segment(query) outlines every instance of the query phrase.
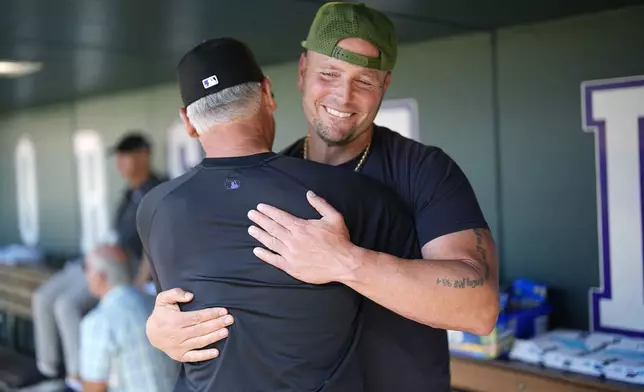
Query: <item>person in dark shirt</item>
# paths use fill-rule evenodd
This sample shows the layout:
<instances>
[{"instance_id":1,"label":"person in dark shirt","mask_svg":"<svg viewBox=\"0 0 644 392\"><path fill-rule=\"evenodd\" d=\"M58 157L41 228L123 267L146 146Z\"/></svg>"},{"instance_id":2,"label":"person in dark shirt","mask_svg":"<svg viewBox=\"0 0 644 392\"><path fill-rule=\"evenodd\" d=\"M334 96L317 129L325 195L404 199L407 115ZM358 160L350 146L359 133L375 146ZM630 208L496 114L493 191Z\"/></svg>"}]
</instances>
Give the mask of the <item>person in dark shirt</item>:
<instances>
[{"instance_id":1,"label":"person in dark shirt","mask_svg":"<svg viewBox=\"0 0 644 392\"><path fill-rule=\"evenodd\" d=\"M350 242L344 223L345 212L323 197L309 197L308 201L325 217L318 220L301 220L275 205L254 209L253 220L258 228L251 233L267 250L256 252L263 260L308 283L339 281L368 297L363 314L365 327L359 348L368 377L366 387L369 392L450 392L450 368L446 329L486 335L492 331L499 312L498 265L496 246L470 183L458 164L442 149L414 141L373 123L390 82L397 57L397 41L394 24L383 14L362 4L333 2L321 6L310 28L298 66L298 86L302 96L303 111L308 123L308 135L285 150L287 156L329 164L353 172L360 165L359 173L386 185L397 192L414 215L417 239L422 247L422 257L406 259L366 250ZM176 304L198 299L198 294L187 293L177 287L158 294L155 309L148 321L147 335L153 345L180 361L197 361L215 357L217 353L203 347L226 336L219 333L227 330L226 318L219 315L220 309L205 309L198 312L179 312Z\"/></svg>"},{"instance_id":2,"label":"person in dark shirt","mask_svg":"<svg viewBox=\"0 0 644 392\"><path fill-rule=\"evenodd\" d=\"M222 38L205 41L190 51L179 62L177 73L184 106L181 114L190 135L199 139L207 155L202 162L180 177L160 185L146 195L139 208L137 218L138 229L159 290L182 286L196 294L196 300L182 306L182 310L190 311L211 307L224 307L236 317L229 338L213 345L221 355L215 360L184 364L175 391L307 392L365 392L362 362L356 351L362 334L361 308L364 298L347 286L333 282L305 283L258 259L254 253L261 244L249 236L249 211L262 202L277 206L303 219L319 219L319 215L306 200L305 194L311 190L328 200L345 215L348 235L361 247L405 257L421 257L412 217L396 193L374 180L334 167L271 153L275 129L273 112L276 108L270 85L247 47L235 39Z\"/></svg>"},{"instance_id":3,"label":"person in dark shirt","mask_svg":"<svg viewBox=\"0 0 644 392\"><path fill-rule=\"evenodd\" d=\"M144 195L164 180L151 170L151 144L143 134L137 131L131 131L124 135L121 140L109 151L115 155L117 169L128 183L117 208L114 224L117 237L116 242L122 246L130 255L131 265L129 266L134 277L134 285L140 288L151 279L148 263L144 256L141 241L137 231L136 218L137 209Z\"/></svg>"},{"instance_id":4,"label":"person in dark shirt","mask_svg":"<svg viewBox=\"0 0 644 392\"><path fill-rule=\"evenodd\" d=\"M82 268L82 259L69 261L46 282L35 291L32 300L36 354L39 373L32 382L37 383L58 377L60 368L64 366L67 384L73 389L80 389L79 374L79 330L81 320L84 314L96 305L97 300L88 289ZM115 156L117 169L127 184L114 218L113 225L115 235L114 242L122 246L131 256L132 262L129 266L133 275L138 277L136 284L140 287L150 278L146 263L142 258L142 247L136 226L136 213L139 203L145 194L160 182L159 178L152 172L150 163L151 145L140 132L129 131L108 151Z\"/></svg>"}]
</instances>

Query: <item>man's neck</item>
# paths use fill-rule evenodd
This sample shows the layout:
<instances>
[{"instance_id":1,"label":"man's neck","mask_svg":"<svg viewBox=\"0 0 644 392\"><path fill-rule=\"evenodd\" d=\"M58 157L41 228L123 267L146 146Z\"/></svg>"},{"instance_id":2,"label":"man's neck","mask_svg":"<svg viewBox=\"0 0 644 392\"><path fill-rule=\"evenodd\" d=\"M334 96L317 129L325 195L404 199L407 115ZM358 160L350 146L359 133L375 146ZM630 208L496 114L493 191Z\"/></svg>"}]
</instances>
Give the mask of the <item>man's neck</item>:
<instances>
[{"instance_id":1,"label":"man's neck","mask_svg":"<svg viewBox=\"0 0 644 392\"><path fill-rule=\"evenodd\" d=\"M339 146L329 145L316 134L313 130L309 130L308 147L307 155L309 160L336 166L340 165L353 159L365 150L367 146L371 141L373 133L373 127L359 136L348 144Z\"/></svg>"},{"instance_id":2,"label":"man's neck","mask_svg":"<svg viewBox=\"0 0 644 392\"><path fill-rule=\"evenodd\" d=\"M272 151L270 144L263 138L260 130L250 131L241 127L231 127L224 129L211 130L201 136L200 141L206 154L206 158L227 158L247 156Z\"/></svg>"},{"instance_id":3,"label":"man's neck","mask_svg":"<svg viewBox=\"0 0 644 392\"><path fill-rule=\"evenodd\" d=\"M102 299L106 297L108 293L114 289L114 287L107 285L109 286L103 287L102 291L94 294L99 298Z\"/></svg>"},{"instance_id":4,"label":"man's neck","mask_svg":"<svg viewBox=\"0 0 644 392\"><path fill-rule=\"evenodd\" d=\"M218 146L218 148L211 148L206 150L206 158L230 158L247 156L261 153L270 152L271 150L270 148L259 146L253 146L233 145L229 147L223 146Z\"/></svg>"},{"instance_id":5,"label":"man's neck","mask_svg":"<svg viewBox=\"0 0 644 392\"><path fill-rule=\"evenodd\" d=\"M141 174L134 176L128 180L128 184L130 189L134 190L140 188L143 184L149 180L151 176L151 172L148 170L146 171L141 173Z\"/></svg>"}]
</instances>

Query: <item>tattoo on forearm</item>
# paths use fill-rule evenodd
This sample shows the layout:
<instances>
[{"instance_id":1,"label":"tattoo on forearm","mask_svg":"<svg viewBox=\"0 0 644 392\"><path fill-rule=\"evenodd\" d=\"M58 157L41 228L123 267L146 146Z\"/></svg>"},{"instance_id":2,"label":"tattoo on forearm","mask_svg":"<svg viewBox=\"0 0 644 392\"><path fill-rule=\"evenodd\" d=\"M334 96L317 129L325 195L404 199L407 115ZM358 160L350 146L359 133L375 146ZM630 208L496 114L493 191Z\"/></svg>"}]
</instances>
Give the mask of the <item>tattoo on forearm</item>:
<instances>
[{"instance_id":1,"label":"tattoo on forearm","mask_svg":"<svg viewBox=\"0 0 644 392\"><path fill-rule=\"evenodd\" d=\"M488 280L482 277L478 279L470 279L469 277L465 277L465 278L454 280L443 278L437 278L436 284L447 287L460 288L465 288L470 287L475 288L481 286Z\"/></svg>"},{"instance_id":2,"label":"tattoo on forearm","mask_svg":"<svg viewBox=\"0 0 644 392\"><path fill-rule=\"evenodd\" d=\"M470 279L468 276L461 279L457 279L437 278L436 283L438 285L455 288L465 288L470 287L474 288L485 285L490 276L490 270L487 258L487 253L483 239L483 233L481 229L472 229L477 239L476 246L476 250L481 256L484 267L483 275L478 279Z\"/></svg>"}]
</instances>

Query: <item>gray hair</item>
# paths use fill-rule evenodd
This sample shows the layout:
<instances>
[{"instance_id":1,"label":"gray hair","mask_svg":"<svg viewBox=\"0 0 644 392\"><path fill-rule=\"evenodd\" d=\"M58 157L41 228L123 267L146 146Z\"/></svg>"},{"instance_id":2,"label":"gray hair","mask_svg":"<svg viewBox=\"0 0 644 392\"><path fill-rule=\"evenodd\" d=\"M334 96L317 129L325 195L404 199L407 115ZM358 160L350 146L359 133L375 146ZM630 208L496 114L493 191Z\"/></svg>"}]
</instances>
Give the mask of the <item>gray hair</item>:
<instances>
[{"instance_id":1,"label":"gray hair","mask_svg":"<svg viewBox=\"0 0 644 392\"><path fill-rule=\"evenodd\" d=\"M261 84L257 82L251 82L234 86L223 90L214 94L209 95L191 104L186 108L188 118L199 134L203 134L214 126L231 122L237 118L247 118L252 116L259 111L261 99Z\"/></svg>"},{"instance_id":2,"label":"gray hair","mask_svg":"<svg viewBox=\"0 0 644 392\"><path fill-rule=\"evenodd\" d=\"M131 260L130 260L129 256L127 260L118 260L110 254L105 255L105 252L93 252L88 260L91 264L93 269L97 272L103 274L108 284L113 287L120 286L127 286L132 284L132 276L129 265Z\"/></svg>"}]
</instances>

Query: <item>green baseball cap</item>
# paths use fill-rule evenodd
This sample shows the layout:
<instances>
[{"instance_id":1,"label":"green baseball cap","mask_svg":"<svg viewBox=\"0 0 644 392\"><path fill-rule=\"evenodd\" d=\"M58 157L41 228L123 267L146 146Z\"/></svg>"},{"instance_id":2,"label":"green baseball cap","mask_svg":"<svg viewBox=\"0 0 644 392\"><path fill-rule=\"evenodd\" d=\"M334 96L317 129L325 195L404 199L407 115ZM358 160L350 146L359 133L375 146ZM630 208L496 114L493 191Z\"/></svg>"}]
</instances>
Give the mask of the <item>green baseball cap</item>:
<instances>
[{"instance_id":1,"label":"green baseball cap","mask_svg":"<svg viewBox=\"0 0 644 392\"><path fill-rule=\"evenodd\" d=\"M387 71L391 71L395 66L397 54L397 38L394 25L386 15L361 3L331 2L325 4L319 9L311 26L307 39L302 42L302 46L307 49L331 57L364 67ZM338 46L338 42L346 38L359 38L371 43L379 49L380 53L379 57L369 57L349 51Z\"/></svg>"}]
</instances>

